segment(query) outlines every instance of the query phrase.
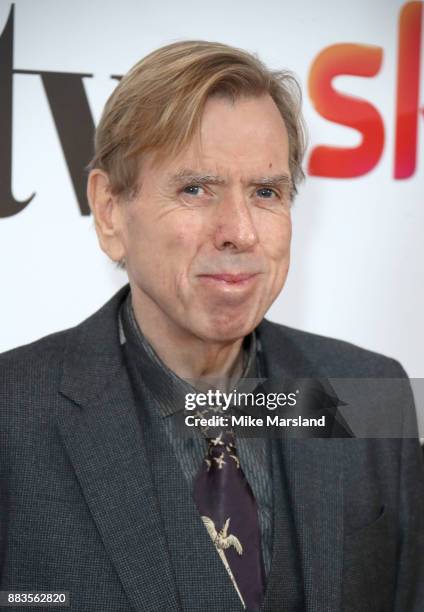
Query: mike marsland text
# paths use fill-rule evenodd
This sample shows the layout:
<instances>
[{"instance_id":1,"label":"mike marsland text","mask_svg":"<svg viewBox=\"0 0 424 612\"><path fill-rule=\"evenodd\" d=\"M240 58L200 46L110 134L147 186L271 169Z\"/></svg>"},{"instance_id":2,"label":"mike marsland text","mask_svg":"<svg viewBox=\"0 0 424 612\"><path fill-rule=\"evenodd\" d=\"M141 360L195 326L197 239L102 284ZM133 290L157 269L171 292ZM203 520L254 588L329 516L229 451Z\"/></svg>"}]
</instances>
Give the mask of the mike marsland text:
<instances>
[{"instance_id":1,"label":"mike marsland text","mask_svg":"<svg viewBox=\"0 0 424 612\"><path fill-rule=\"evenodd\" d=\"M202 427L227 428L236 426L240 427L261 427L265 426L284 427L309 427L314 426L321 427L325 427L325 417L324 415L319 418L308 418L300 416L292 418L286 418L275 415L267 415L266 418L258 417L253 417L249 415L214 415L210 417L200 417L193 415L189 415L185 417L185 424L190 427Z\"/></svg>"}]
</instances>

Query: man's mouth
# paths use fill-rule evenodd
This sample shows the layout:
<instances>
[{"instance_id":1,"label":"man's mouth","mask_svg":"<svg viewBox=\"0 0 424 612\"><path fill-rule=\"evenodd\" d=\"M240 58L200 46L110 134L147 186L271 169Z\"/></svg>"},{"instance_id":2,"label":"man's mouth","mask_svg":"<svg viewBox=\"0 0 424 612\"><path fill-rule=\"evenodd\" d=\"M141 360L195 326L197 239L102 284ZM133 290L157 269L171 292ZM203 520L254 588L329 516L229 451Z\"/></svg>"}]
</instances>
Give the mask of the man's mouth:
<instances>
[{"instance_id":1,"label":"man's mouth","mask_svg":"<svg viewBox=\"0 0 424 612\"><path fill-rule=\"evenodd\" d=\"M237 285L246 284L250 281L254 279L259 273L239 273L235 274L231 273L218 273L216 274L210 274L198 275L203 279L212 281L221 282L230 285Z\"/></svg>"}]
</instances>

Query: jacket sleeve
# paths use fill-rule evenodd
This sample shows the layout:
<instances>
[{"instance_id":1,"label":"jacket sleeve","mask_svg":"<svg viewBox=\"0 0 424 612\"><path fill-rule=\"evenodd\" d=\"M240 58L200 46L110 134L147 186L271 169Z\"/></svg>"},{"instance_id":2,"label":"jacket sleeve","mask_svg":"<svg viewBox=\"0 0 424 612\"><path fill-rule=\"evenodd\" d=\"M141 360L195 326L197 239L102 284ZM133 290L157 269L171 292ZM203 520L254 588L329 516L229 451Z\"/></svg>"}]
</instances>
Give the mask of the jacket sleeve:
<instances>
[{"instance_id":1,"label":"jacket sleeve","mask_svg":"<svg viewBox=\"0 0 424 612\"><path fill-rule=\"evenodd\" d=\"M410 383L403 368L399 365L403 380L405 401L403 407L403 435L401 444L399 502L400 538L398 544L398 565L395 603L394 612L422 612L424 608L424 468L422 452L418 437L417 418L415 405Z\"/></svg>"}]
</instances>

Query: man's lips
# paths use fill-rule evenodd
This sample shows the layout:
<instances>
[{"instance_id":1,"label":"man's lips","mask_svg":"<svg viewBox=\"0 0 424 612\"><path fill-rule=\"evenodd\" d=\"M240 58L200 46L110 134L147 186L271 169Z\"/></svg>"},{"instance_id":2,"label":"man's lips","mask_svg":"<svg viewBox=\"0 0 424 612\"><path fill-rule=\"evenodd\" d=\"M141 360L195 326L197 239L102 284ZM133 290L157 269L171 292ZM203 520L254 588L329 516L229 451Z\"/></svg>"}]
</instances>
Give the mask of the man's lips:
<instances>
[{"instance_id":1,"label":"man's lips","mask_svg":"<svg viewBox=\"0 0 424 612\"><path fill-rule=\"evenodd\" d=\"M219 273L217 274L203 274L198 276L204 279L209 279L213 281L219 281L230 284L239 284L244 283L257 276L258 273L241 273L237 274L225 273Z\"/></svg>"}]
</instances>

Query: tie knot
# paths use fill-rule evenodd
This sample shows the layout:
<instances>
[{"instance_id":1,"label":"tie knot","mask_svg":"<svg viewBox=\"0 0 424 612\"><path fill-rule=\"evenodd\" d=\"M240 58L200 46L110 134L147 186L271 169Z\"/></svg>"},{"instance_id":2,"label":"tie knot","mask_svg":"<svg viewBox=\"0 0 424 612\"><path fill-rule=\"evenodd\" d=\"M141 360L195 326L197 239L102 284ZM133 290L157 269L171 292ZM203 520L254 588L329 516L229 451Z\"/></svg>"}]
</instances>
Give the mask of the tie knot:
<instances>
[{"instance_id":1,"label":"tie knot","mask_svg":"<svg viewBox=\"0 0 424 612\"><path fill-rule=\"evenodd\" d=\"M213 458L223 456L229 454L236 455L236 448L234 434L230 431L220 431L216 436L212 437L207 437L208 445L208 452L209 456Z\"/></svg>"}]
</instances>

